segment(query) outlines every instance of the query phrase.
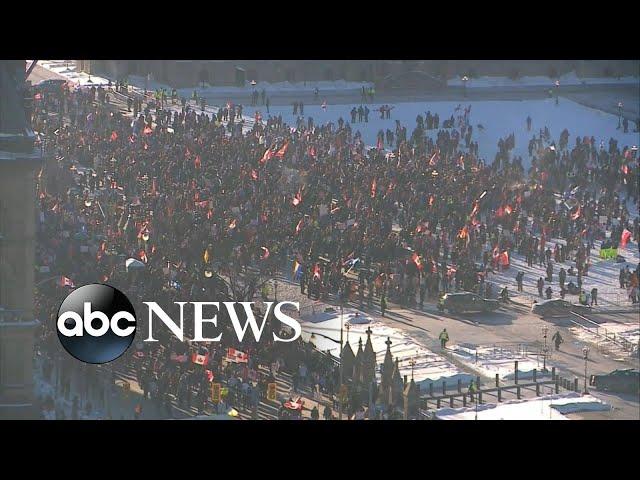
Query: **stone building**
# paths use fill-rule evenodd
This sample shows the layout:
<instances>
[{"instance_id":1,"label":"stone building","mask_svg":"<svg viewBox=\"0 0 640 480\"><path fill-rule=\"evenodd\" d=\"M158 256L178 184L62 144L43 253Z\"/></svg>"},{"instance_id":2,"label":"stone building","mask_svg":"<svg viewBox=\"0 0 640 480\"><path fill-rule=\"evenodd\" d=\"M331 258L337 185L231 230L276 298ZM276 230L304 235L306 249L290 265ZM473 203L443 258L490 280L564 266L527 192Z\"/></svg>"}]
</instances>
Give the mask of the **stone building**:
<instances>
[{"instance_id":1,"label":"stone building","mask_svg":"<svg viewBox=\"0 0 640 480\"><path fill-rule=\"evenodd\" d=\"M34 318L35 219L35 172L41 165L42 154L39 148L34 147L34 134L25 113L25 61L15 60L9 61L0 61L0 418L28 418L34 415L33 400L33 354L34 330L38 323Z\"/></svg>"}]
</instances>

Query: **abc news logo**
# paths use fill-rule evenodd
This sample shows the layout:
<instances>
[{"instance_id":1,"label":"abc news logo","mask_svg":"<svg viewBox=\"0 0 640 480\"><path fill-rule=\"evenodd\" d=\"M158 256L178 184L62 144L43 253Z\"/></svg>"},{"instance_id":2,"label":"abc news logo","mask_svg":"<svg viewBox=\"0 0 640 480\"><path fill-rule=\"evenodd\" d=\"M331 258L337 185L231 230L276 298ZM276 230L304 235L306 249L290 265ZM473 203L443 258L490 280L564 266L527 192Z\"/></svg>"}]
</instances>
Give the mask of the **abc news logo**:
<instances>
[{"instance_id":1,"label":"abc news logo","mask_svg":"<svg viewBox=\"0 0 640 480\"><path fill-rule=\"evenodd\" d=\"M98 284L90 284L81 287L70 293L61 305L58 312L57 328L59 340L67 352L77 359L87 363L98 364L106 363L118 358L129 348L135 337L137 321L134 308L126 296L118 290L108 285Z\"/></svg>"},{"instance_id":2,"label":"abc news logo","mask_svg":"<svg viewBox=\"0 0 640 480\"><path fill-rule=\"evenodd\" d=\"M77 359L87 363L100 364L112 361L124 354L135 338L137 322L135 311L127 297L120 291L108 285L100 284L90 284L79 288L70 293L59 308L57 326L59 340L67 352ZM298 321L285 314L282 310L283 305L291 305L299 309L299 304L292 302L265 302L266 310L261 325L257 322L250 302L175 302L180 308L180 320L176 323L156 302L142 302L149 307L147 342L156 342L152 335L154 314L180 341L184 341L184 319L185 305L189 303L193 304L194 337L192 342L220 342L222 334L212 338L204 337L203 324L210 323L217 327L217 314L207 317L203 313L205 307L221 309L225 308L239 342L243 341L245 335L250 329L257 343L260 341L266 321L273 306L273 317L294 333L291 337L283 338L272 332L274 342L293 342L301 336L301 327ZM241 320L236 309L236 304L240 304L244 311L245 320Z\"/></svg>"}]
</instances>

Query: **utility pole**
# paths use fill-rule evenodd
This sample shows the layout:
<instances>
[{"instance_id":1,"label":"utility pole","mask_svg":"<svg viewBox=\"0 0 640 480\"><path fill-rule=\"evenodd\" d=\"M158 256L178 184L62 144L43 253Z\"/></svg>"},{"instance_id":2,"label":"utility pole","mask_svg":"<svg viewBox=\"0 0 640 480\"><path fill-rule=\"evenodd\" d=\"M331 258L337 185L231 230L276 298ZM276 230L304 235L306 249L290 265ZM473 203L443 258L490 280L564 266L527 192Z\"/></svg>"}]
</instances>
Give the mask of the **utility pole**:
<instances>
[{"instance_id":1,"label":"utility pole","mask_svg":"<svg viewBox=\"0 0 640 480\"><path fill-rule=\"evenodd\" d=\"M338 397L339 403L339 420L342 420L342 416L343 404L342 397L343 375L343 365L342 361L343 345L343 305L341 297L340 310L340 353L339 376L339 385Z\"/></svg>"}]
</instances>

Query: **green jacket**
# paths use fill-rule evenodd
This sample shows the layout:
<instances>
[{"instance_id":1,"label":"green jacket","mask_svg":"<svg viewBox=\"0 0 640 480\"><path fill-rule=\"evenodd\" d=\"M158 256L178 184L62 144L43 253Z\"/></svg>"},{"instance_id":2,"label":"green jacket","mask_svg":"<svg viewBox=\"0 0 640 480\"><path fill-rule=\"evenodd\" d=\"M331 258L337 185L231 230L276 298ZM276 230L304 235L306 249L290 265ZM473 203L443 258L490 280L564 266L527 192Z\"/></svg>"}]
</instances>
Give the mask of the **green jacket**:
<instances>
[{"instance_id":1,"label":"green jacket","mask_svg":"<svg viewBox=\"0 0 640 480\"><path fill-rule=\"evenodd\" d=\"M444 331L440 333L439 338L441 340L448 341L449 339L448 332Z\"/></svg>"}]
</instances>

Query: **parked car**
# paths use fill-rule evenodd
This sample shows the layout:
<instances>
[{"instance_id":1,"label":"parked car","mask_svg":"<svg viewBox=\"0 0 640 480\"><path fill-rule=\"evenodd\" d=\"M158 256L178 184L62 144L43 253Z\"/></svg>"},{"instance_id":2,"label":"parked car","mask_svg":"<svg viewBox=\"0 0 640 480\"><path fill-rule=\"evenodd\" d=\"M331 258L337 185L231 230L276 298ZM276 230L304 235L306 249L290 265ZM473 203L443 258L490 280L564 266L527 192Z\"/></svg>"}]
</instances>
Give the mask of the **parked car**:
<instances>
[{"instance_id":1,"label":"parked car","mask_svg":"<svg viewBox=\"0 0 640 480\"><path fill-rule=\"evenodd\" d=\"M441 307L451 313L478 312L488 312L496 310L500 307L500 303L498 300L490 299L485 299L474 293L468 292L460 292L458 293L446 293L441 299Z\"/></svg>"},{"instance_id":2,"label":"parked car","mask_svg":"<svg viewBox=\"0 0 640 480\"><path fill-rule=\"evenodd\" d=\"M619 369L603 375L592 375L590 379L590 385L601 391L608 391L624 393L640 393L640 371L633 369Z\"/></svg>"},{"instance_id":3,"label":"parked car","mask_svg":"<svg viewBox=\"0 0 640 480\"><path fill-rule=\"evenodd\" d=\"M568 315L573 312L573 313L584 314L590 312L590 307L588 306L578 304L574 304L568 301L561 299L551 299L549 300L535 301L532 306L532 313L544 317L559 316Z\"/></svg>"}]
</instances>

